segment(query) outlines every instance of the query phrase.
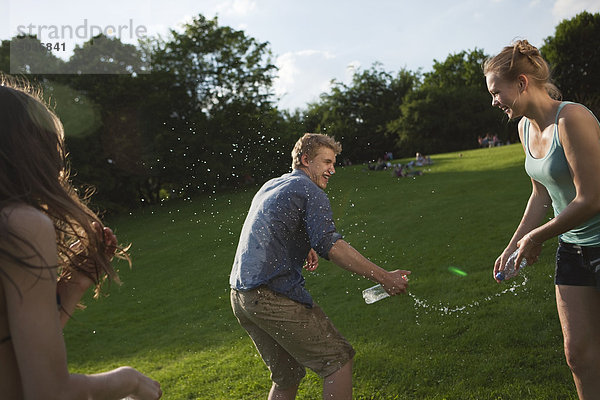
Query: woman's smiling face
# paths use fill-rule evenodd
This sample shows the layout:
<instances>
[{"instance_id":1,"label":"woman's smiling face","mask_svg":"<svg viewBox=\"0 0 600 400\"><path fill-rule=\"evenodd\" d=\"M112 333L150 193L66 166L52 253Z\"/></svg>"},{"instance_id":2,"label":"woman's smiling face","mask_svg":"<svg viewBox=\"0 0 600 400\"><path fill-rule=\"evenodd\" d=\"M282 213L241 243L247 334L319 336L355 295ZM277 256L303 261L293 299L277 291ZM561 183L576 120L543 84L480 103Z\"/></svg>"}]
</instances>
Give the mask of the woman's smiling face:
<instances>
[{"instance_id":1,"label":"woman's smiling face","mask_svg":"<svg viewBox=\"0 0 600 400\"><path fill-rule=\"evenodd\" d=\"M511 120L522 115L514 108L518 108L518 101L520 97L518 82L512 82L502 79L496 73L491 73L486 76L486 83L489 91L492 96L492 106L500 108Z\"/></svg>"}]
</instances>

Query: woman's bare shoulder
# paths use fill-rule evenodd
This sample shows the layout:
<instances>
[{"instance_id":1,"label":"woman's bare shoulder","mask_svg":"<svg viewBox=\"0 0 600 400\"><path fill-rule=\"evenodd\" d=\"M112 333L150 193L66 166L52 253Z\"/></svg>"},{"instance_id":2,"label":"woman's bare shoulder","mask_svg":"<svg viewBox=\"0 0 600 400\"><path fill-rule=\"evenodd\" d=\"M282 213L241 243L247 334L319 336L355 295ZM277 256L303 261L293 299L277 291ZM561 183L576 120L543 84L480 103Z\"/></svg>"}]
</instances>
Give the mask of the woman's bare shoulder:
<instances>
[{"instance_id":1,"label":"woman's bare shoulder","mask_svg":"<svg viewBox=\"0 0 600 400\"><path fill-rule=\"evenodd\" d=\"M600 137L600 128L599 123L595 115L587 108L581 104L573 103L565 106L559 117L558 124L561 137L561 141L566 140L572 141L579 139L597 141Z\"/></svg>"},{"instance_id":2,"label":"woman's bare shoulder","mask_svg":"<svg viewBox=\"0 0 600 400\"><path fill-rule=\"evenodd\" d=\"M568 124L580 123L598 125L598 121L597 118L590 109L581 104L575 103L571 103L565 105L559 116L559 123Z\"/></svg>"},{"instance_id":3,"label":"woman's bare shoulder","mask_svg":"<svg viewBox=\"0 0 600 400\"><path fill-rule=\"evenodd\" d=\"M37 245L50 242L55 244L56 236L53 222L48 216L41 211L31 206L22 204L12 204L4 207L0 211L0 222L6 226L8 231L21 238L25 238L33 244Z\"/></svg>"}]
</instances>

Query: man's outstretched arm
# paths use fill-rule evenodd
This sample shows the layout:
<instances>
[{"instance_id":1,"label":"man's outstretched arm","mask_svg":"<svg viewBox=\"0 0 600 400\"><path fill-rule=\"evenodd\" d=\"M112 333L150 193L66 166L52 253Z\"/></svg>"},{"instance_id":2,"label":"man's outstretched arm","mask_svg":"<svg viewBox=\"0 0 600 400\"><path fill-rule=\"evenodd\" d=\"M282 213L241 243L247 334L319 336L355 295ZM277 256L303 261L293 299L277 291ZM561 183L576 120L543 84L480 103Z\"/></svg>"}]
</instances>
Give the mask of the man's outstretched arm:
<instances>
[{"instance_id":1,"label":"man's outstretched arm","mask_svg":"<svg viewBox=\"0 0 600 400\"><path fill-rule=\"evenodd\" d=\"M363 256L343 239L338 239L331 248L328 254L328 258L337 265L349 271L381 284L390 295L405 293L408 286L405 276L410 274L412 271L400 270L388 271L378 266Z\"/></svg>"}]
</instances>

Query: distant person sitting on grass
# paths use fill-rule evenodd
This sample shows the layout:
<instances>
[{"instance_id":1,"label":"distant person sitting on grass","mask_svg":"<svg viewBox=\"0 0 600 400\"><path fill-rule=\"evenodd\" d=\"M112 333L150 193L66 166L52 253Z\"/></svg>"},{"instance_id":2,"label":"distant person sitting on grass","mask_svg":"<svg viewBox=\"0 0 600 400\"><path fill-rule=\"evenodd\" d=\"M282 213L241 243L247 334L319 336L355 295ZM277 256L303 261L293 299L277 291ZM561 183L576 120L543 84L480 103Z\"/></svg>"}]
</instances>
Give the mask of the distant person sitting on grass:
<instances>
[{"instance_id":1,"label":"distant person sitting on grass","mask_svg":"<svg viewBox=\"0 0 600 400\"><path fill-rule=\"evenodd\" d=\"M423 171L419 170L409 170L409 168L401 164L397 164L394 169L394 172L393 172L396 177L411 177L423 175Z\"/></svg>"},{"instance_id":2,"label":"distant person sitting on grass","mask_svg":"<svg viewBox=\"0 0 600 400\"><path fill-rule=\"evenodd\" d=\"M415 160L415 164L413 165L420 166L431 165L432 163L431 158L428 156L424 156L419 152L417 152L416 155Z\"/></svg>"},{"instance_id":3,"label":"distant person sitting on grass","mask_svg":"<svg viewBox=\"0 0 600 400\"><path fill-rule=\"evenodd\" d=\"M117 276L109 262L117 250L115 236L109 228L103 227L97 216L85 206L69 182L62 126L58 119L26 84L18 84L0 74L0 386L2 399L122 399L129 396L134 399L158 399L161 395L160 385L131 367L121 367L105 373L86 375L69 373L62 330L83 294L96 283L96 290L106 275L116 280ZM116 254L129 258L122 249Z\"/></svg>"},{"instance_id":4,"label":"distant person sitting on grass","mask_svg":"<svg viewBox=\"0 0 600 400\"><path fill-rule=\"evenodd\" d=\"M335 170L336 155L341 152L341 145L329 136L318 134L306 134L297 141L292 152L292 172L270 180L255 195L243 226L230 278L232 309L240 324L248 333L271 373L272 385L268 399L294 399L307 366L323 378L323 398L328 399L352 399L352 361L355 351L345 338L341 335L304 287L302 268L313 270L318 266L318 254L347 270L382 284L390 295L405 293L408 285L404 277L411 272L402 270L386 271L364 257L346 242L336 230L329 201L324 191Z\"/></svg>"},{"instance_id":5,"label":"distant person sitting on grass","mask_svg":"<svg viewBox=\"0 0 600 400\"><path fill-rule=\"evenodd\" d=\"M406 175L405 169L403 165L399 163L395 165L394 170L393 172L396 177L405 177Z\"/></svg>"}]
</instances>

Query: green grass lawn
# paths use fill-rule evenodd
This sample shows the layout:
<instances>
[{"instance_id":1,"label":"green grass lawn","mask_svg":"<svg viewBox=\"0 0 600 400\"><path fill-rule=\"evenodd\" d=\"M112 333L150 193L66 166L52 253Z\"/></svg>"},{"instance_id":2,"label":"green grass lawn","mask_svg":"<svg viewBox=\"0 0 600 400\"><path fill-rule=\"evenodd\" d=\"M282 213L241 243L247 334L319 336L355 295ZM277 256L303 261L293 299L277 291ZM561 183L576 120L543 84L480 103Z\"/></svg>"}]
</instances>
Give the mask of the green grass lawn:
<instances>
[{"instance_id":1,"label":"green grass lawn","mask_svg":"<svg viewBox=\"0 0 600 400\"><path fill-rule=\"evenodd\" d=\"M493 263L510 238L521 217L532 186L523 169L523 149L517 145L432 156L435 165L423 168L424 175L413 178L394 178L389 171L368 171L362 166L339 168L327 188L338 229L347 241L373 261L386 269L410 269L410 295L391 298L366 306L360 292L374 283L353 275L322 259L316 272L305 274L309 291L357 350L354 367L354 398L363 399L577 399L576 392L563 353L561 332L555 307L553 281L555 242L548 241L538 263L525 269L515 280L499 285L492 278ZM108 296L97 300L86 299L87 310L78 312L64 331L72 371L90 373L126 364L137 368L161 382L165 399L264 399L270 387L269 374L247 334L238 325L229 306L228 278L239 234L256 186L236 193L220 194L135 211L108 221L122 242L132 242L133 270L119 263L123 286L111 285ZM300 387L298 399L320 399L321 380L310 371ZM454 275L448 267L460 268L467 276Z\"/></svg>"}]
</instances>

